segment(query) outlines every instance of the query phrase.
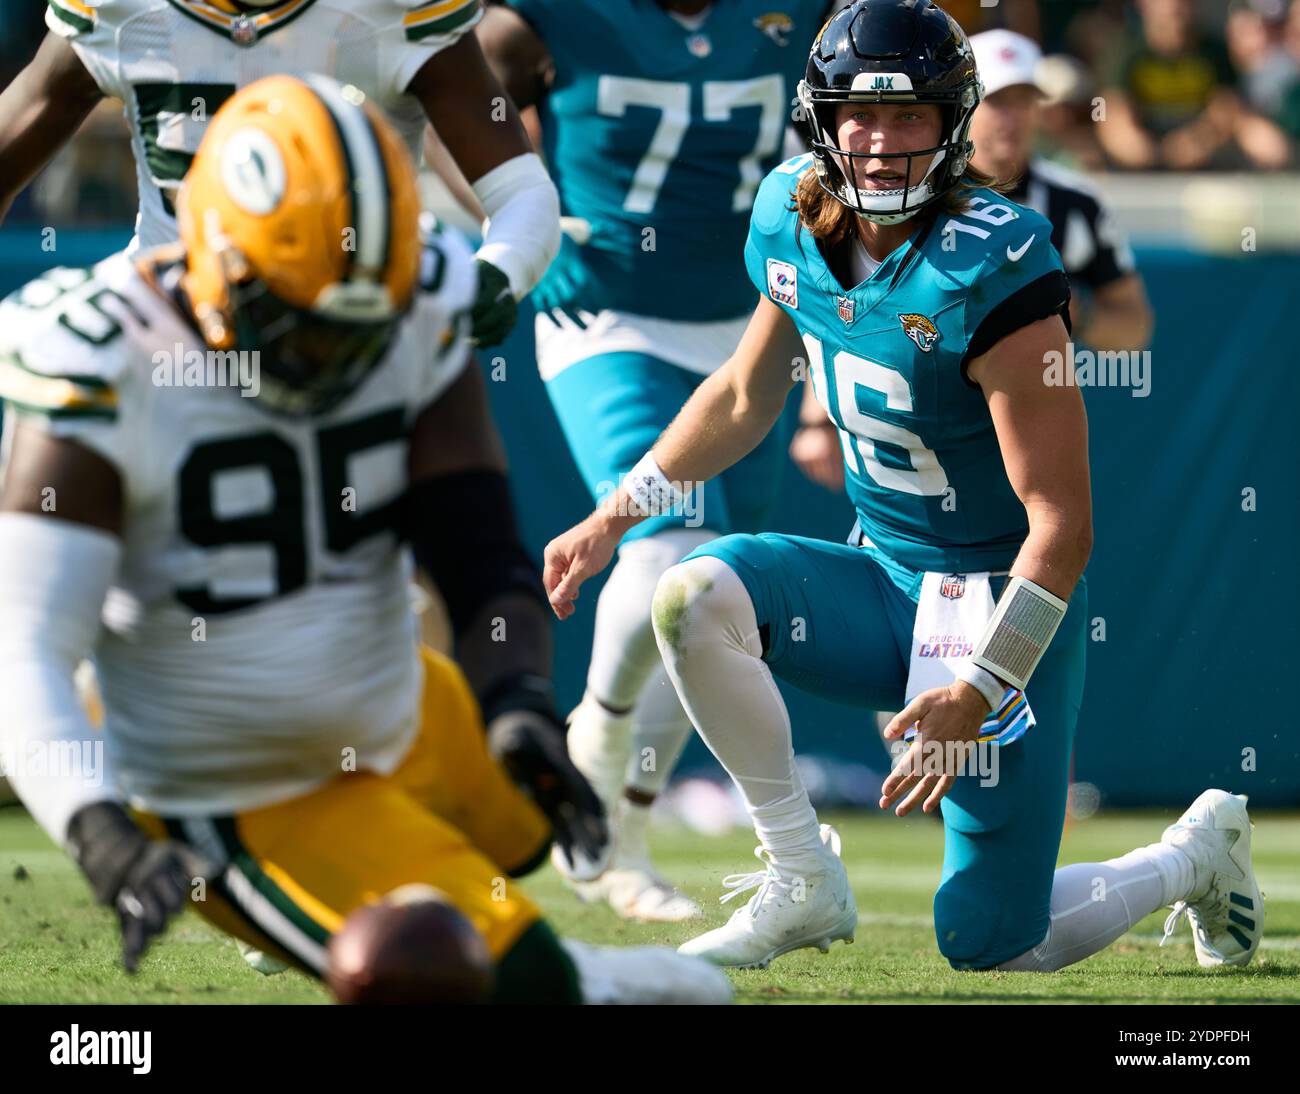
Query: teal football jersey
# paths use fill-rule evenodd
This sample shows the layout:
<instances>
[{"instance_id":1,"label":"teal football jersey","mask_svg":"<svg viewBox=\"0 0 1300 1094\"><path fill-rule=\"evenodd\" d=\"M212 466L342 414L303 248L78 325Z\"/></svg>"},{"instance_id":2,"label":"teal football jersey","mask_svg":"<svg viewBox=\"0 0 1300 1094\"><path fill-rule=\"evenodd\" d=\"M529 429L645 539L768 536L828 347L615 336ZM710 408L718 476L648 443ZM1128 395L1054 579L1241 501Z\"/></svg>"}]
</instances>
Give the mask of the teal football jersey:
<instances>
[{"instance_id":1,"label":"teal football jersey","mask_svg":"<svg viewBox=\"0 0 1300 1094\"><path fill-rule=\"evenodd\" d=\"M783 135L827 0L716 0L697 30L687 29L651 0L508 0L544 40L554 62L554 82L539 107L547 162L560 194L563 214L585 223L580 243L566 234L561 251L533 298L539 307L608 308L672 320L703 321L735 318L753 308L753 296L741 269L749 215L761 178L778 163Z\"/></svg>"},{"instance_id":2,"label":"teal football jersey","mask_svg":"<svg viewBox=\"0 0 1300 1094\"><path fill-rule=\"evenodd\" d=\"M753 212L746 250L747 269L754 285L787 313L803 337L816 396L839 428L847 467L846 484L863 532L883 553L913 569L970 572L1005 569L1012 561L1028 531L1026 514L1007 477L991 416L981 389L965 376L963 364L1027 322L1068 310L1069 290L1047 219L989 189L973 190L966 213L925 217L907 245L898 248L862 283L846 291L829 268L817 244L791 209L793 187L812 161L807 154L778 166L762 184Z\"/></svg>"}]
</instances>

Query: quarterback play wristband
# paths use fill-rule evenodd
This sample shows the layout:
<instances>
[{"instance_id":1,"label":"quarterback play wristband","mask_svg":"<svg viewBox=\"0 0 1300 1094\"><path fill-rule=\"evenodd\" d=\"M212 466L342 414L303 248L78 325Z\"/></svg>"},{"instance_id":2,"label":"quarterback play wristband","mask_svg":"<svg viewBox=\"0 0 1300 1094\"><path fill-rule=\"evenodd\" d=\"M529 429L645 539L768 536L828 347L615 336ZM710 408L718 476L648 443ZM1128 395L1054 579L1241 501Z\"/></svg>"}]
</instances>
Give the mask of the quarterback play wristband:
<instances>
[{"instance_id":1,"label":"quarterback play wristband","mask_svg":"<svg viewBox=\"0 0 1300 1094\"><path fill-rule=\"evenodd\" d=\"M986 669L968 660L962 660L954 669L955 677L968 683L979 691L989 705L992 711L997 711L1008 688L999 679Z\"/></svg>"},{"instance_id":2,"label":"quarterback play wristband","mask_svg":"<svg viewBox=\"0 0 1300 1094\"><path fill-rule=\"evenodd\" d=\"M1015 688L1023 690L1049 644L1068 608L1067 603L1028 579L1017 576L1010 578L984 634L977 644L970 660Z\"/></svg>"},{"instance_id":3,"label":"quarterback play wristband","mask_svg":"<svg viewBox=\"0 0 1300 1094\"><path fill-rule=\"evenodd\" d=\"M667 479L651 452L647 452L629 472L624 480L624 486L630 498L642 514L652 516L671 512L683 503L684 495L680 488Z\"/></svg>"}]
</instances>

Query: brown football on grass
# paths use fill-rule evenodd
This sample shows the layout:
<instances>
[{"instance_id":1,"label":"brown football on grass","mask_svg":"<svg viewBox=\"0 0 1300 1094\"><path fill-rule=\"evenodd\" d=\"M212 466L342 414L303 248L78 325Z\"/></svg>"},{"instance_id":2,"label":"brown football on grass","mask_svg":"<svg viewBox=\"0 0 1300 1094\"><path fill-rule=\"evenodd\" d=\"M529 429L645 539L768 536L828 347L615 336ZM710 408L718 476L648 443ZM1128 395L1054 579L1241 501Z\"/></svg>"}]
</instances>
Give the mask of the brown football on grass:
<instances>
[{"instance_id":1,"label":"brown football on grass","mask_svg":"<svg viewBox=\"0 0 1300 1094\"><path fill-rule=\"evenodd\" d=\"M485 1002L493 989L494 967L484 938L444 895L427 886L405 886L378 902L353 911L329 943L326 982L339 1003L373 1005L469 1004Z\"/></svg>"}]
</instances>

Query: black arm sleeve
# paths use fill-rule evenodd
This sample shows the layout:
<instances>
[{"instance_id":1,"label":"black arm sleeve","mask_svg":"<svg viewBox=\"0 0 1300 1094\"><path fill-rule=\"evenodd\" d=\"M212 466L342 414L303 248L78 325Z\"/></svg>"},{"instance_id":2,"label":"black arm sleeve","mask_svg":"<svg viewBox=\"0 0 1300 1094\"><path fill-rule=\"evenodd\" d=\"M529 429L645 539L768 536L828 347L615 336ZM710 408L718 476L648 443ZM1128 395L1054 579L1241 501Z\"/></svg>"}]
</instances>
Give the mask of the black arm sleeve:
<instances>
[{"instance_id":1,"label":"black arm sleeve","mask_svg":"<svg viewBox=\"0 0 1300 1094\"><path fill-rule=\"evenodd\" d=\"M1070 289L1065 273L1060 270L1053 270L1023 287L996 306L982 321L972 337L962 363L962 376L970 383L967 373L969 363L985 353L1004 337L1029 324L1056 314L1061 315L1068 333L1071 328L1069 313Z\"/></svg>"},{"instance_id":2,"label":"black arm sleeve","mask_svg":"<svg viewBox=\"0 0 1300 1094\"><path fill-rule=\"evenodd\" d=\"M444 598L454 632L458 637L492 599L509 592L533 595L545 607L546 601L540 575L521 542L507 479L503 472L487 469L474 469L422 479L410 485L405 498L404 526L418 566L429 576Z\"/></svg>"}]
</instances>

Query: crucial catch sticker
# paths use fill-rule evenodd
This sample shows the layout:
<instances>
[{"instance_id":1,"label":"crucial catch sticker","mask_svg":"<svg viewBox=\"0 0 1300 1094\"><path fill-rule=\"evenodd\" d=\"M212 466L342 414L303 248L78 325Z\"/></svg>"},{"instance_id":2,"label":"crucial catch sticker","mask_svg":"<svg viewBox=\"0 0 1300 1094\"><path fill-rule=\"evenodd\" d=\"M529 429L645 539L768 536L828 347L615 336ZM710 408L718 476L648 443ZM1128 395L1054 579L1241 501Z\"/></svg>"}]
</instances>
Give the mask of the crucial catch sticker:
<instances>
[{"instance_id":1,"label":"crucial catch sticker","mask_svg":"<svg viewBox=\"0 0 1300 1094\"><path fill-rule=\"evenodd\" d=\"M797 271L794 266L786 262L770 258L767 261L767 279L769 294L775 302L794 308L798 308L797 297Z\"/></svg>"}]
</instances>

